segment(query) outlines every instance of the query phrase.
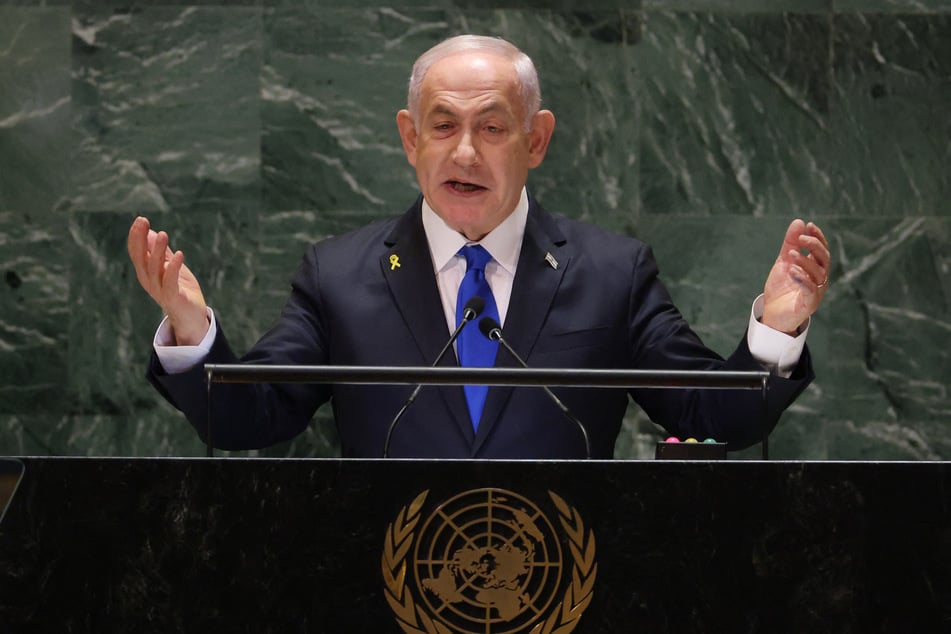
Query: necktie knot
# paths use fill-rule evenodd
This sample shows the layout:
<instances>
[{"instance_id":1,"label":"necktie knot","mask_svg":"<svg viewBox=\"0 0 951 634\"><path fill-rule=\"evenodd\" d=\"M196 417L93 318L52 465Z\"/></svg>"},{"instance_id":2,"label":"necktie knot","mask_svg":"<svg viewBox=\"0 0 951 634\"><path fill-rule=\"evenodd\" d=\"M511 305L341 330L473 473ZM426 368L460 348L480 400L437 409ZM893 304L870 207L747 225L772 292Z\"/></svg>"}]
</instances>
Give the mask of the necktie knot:
<instances>
[{"instance_id":1,"label":"necktie knot","mask_svg":"<svg viewBox=\"0 0 951 634\"><path fill-rule=\"evenodd\" d=\"M480 245L466 245L458 252L466 259L467 265L467 271L472 270L479 270L484 271L486 264L493 258L486 249Z\"/></svg>"}]
</instances>

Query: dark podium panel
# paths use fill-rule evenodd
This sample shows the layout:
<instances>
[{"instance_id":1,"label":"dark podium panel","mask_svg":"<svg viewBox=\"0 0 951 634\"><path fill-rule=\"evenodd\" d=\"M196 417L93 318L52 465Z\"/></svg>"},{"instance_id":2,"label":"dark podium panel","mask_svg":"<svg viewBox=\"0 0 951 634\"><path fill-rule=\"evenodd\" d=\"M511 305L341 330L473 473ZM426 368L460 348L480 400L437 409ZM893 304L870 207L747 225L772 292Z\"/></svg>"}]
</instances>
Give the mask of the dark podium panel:
<instances>
[{"instance_id":1,"label":"dark podium panel","mask_svg":"<svg viewBox=\"0 0 951 634\"><path fill-rule=\"evenodd\" d=\"M370 632L755 632L943 632L951 630L951 524L948 465L940 463L354 461L344 460L23 458L25 473L0 528L0 632Z\"/></svg>"}]
</instances>

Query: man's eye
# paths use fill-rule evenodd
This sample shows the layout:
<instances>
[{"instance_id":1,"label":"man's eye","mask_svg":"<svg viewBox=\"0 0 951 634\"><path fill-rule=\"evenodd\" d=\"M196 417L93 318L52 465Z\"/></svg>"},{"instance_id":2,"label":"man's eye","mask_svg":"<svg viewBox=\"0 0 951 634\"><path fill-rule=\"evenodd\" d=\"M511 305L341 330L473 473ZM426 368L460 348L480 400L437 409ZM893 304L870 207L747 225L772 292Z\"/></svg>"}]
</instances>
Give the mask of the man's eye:
<instances>
[{"instance_id":1,"label":"man's eye","mask_svg":"<svg viewBox=\"0 0 951 634\"><path fill-rule=\"evenodd\" d=\"M439 123L434 126L434 129L441 131L444 131L449 130L452 128L452 124L448 123Z\"/></svg>"},{"instance_id":2,"label":"man's eye","mask_svg":"<svg viewBox=\"0 0 951 634\"><path fill-rule=\"evenodd\" d=\"M502 132L504 130L500 127L496 126L486 126L485 130L490 133L493 134L497 134Z\"/></svg>"}]
</instances>

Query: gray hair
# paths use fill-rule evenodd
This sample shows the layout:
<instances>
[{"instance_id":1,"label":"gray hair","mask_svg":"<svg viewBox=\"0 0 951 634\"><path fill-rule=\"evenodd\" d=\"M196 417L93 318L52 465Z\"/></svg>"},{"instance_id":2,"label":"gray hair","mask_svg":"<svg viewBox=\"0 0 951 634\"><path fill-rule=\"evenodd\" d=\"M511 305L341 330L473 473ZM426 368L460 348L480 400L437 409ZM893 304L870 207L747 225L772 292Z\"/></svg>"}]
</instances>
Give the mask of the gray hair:
<instances>
[{"instance_id":1,"label":"gray hair","mask_svg":"<svg viewBox=\"0 0 951 634\"><path fill-rule=\"evenodd\" d=\"M459 35L445 40L434 46L420 56L414 64L409 82L407 107L414 121L419 124L419 107L421 88L424 77L433 64L452 55L466 51L482 51L504 57L512 62L516 72L519 92L522 99L525 116L524 126L526 132L530 130L533 116L539 111L541 104L540 86L537 71L530 57L512 44L501 38L475 35Z\"/></svg>"}]
</instances>

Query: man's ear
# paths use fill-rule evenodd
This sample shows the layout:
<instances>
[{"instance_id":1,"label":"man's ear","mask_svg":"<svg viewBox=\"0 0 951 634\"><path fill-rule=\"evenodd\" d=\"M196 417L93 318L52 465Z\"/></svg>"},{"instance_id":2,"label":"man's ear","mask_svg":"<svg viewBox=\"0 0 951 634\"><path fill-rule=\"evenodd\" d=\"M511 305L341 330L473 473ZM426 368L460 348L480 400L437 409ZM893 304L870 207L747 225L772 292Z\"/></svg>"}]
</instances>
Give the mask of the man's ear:
<instances>
[{"instance_id":1,"label":"man's ear","mask_svg":"<svg viewBox=\"0 0 951 634\"><path fill-rule=\"evenodd\" d=\"M534 168L541 164L546 154L549 143L555 127L555 118L552 112L547 110L541 110L533 116L531 129L529 133L529 169Z\"/></svg>"},{"instance_id":2,"label":"man's ear","mask_svg":"<svg viewBox=\"0 0 951 634\"><path fill-rule=\"evenodd\" d=\"M408 161L414 168L416 165L416 154L417 132L415 124L411 115L408 110L403 109L398 112L397 117L397 124L402 143Z\"/></svg>"}]
</instances>

